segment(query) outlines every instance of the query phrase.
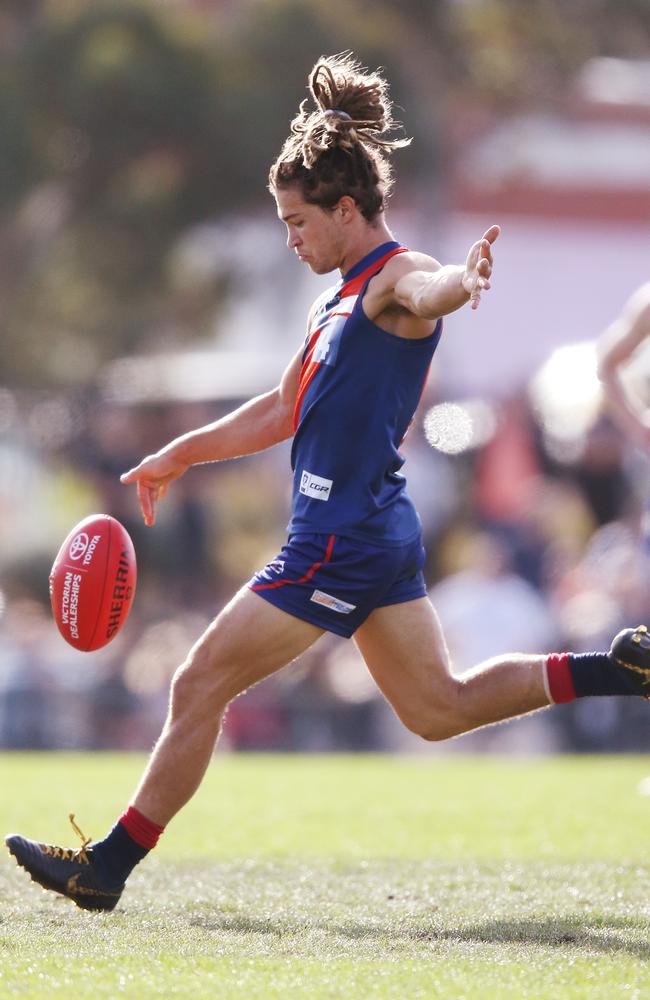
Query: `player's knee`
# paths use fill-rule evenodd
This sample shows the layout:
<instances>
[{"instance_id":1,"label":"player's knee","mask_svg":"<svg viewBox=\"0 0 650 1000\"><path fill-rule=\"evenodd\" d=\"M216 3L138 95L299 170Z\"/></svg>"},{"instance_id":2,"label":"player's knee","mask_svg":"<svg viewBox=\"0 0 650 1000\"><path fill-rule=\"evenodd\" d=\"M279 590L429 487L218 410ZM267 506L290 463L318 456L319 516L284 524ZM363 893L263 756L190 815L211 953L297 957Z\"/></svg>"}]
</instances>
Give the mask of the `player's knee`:
<instances>
[{"instance_id":1,"label":"player's knee","mask_svg":"<svg viewBox=\"0 0 650 1000\"><path fill-rule=\"evenodd\" d=\"M418 735L424 740L430 742L439 742L454 738L466 731L466 727L454 721L444 720L429 720L421 727Z\"/></svg>"},{"instance_id":2,"label":"player's knee","mask_svg":"<svg viewBox=\"0 0 650 1000\"><path fill-rule=\"evenodd\" d=\"M417 706L412 707L410 711L399 713L402 720L409 730L426 741L435 742L447 740L464 732L466 727L460 713L460 695L459 684L451 677L444 690L435 691L435 696L419 700Z\"/></svg>"},{"instance_id":3,"label":"player's knee","mask_svg":"<svg viewBox=\"0 0 650 1000\"><path fill-rule=\"evenodd\" d=\"M177 719L193 713L200 703L201 697L200 685L194 671L191 669L191 665L186 660L176 671L172 679L170 693L170 713L173 718Z\"/></svg>"},{"instance_id":4,"label":"player's knee","mask_svg":"<svg viewBox=\"0 0 650 1000\"><path fill-rule=\"evenodd\" d=\"M196 714L206 710L212 712L224 709L229 699L222 682L222 677L215 667L214 659L207 644L198 643L191 651L184 663L176 671L171 682L170 703L171 714L176 717Z\"/></svg>"},{"instance_id":5,"label":"player's knee","mask_svg":"<svg viewBox=\"0 0 650 1000\"><path fill-rule=\"evenodd\" d=\"M425 715L415 718L404 720L409 730L422 739L429 742L435 742L444 741L458 735L465 729L453 720L443 718L436 715Z\"/></svg>"}]
</instances>

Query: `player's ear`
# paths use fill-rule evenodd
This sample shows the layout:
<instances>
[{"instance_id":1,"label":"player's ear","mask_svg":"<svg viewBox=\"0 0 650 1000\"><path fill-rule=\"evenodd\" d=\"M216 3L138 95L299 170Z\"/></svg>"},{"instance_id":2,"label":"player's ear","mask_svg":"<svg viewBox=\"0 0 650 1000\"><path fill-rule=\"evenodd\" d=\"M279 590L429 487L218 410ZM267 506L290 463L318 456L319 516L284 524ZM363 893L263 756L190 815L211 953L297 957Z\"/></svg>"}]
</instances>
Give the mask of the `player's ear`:
<instances>
[{"instance_id":1,"label":"player's ear","mask_svg":"<svg viewBox=\"0 0 650 1000\"><path fill-rule=\"evenodd\" d=\"M344 195L339 200L335 208L335 210L343 223L349 223L354 217L358 211L356 201L350 195Z\"/></svg>"}]
</instances>

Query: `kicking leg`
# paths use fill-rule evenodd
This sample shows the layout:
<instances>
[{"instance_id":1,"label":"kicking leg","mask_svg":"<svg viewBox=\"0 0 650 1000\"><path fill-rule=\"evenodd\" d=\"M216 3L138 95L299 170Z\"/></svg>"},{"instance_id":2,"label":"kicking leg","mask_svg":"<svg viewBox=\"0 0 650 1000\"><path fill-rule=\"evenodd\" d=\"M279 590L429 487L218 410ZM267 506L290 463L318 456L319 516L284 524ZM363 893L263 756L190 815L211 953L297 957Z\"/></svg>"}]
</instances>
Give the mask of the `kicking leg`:
<instances>
[{"instance_id":1,"label":"kicking leg","mask_svg":"<svg viewBox=\"0 0 650 1000\"><path fill-rule=\"evenodd\" d=\"M212 755L227 704L233 697L294 659L317 640L324 630L289 615L245 588L239 592L197 642L173 678L167 720L131 806L102 841L92 844L84 838L82 847L76 850L41 844L13 834L5 839L10 851L35 882L68 897L83 909L110 910L117 904L131 870L155 844L163 827L197 790Z\"/></svg>"},{"instance_id":2,"label":"kicking leg","mask_svg":"<svg viewBox=\"0 0 650 1000\"><path fill-rule=\"evenodd\" d=\"M133 800L133 806L156 824L165 825L196 791L210 761L228 702L256 682L268 676L297 657L322 635L323 630L288 614L244 588L235 596L192 649L186 661L176 673L172 682L168 716L147 768Z\"/></svg>"}]
</instances>

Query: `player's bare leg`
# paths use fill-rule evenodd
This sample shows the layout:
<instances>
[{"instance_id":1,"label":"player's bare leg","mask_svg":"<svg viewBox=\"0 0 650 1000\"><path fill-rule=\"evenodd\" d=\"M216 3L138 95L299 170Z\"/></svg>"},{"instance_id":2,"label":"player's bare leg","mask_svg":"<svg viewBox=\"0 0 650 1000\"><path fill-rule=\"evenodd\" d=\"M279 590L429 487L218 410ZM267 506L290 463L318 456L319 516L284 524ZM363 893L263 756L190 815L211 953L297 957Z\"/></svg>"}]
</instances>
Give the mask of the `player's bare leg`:
<instances>
[{"instance_id":1,"label":"player's bare leg","mask_svg":"<svg viewBox=\"0 0 650 1000\"><path fill-rule=\"evenodd\" d=\"M83 909L112 910L119 900L129 873L154 845L165 824L186 803L198 787L211 758L227 704L233 697L294 659L317 640L324 630L287 614L246 589L240 591L198 641L173 679L168 718L132 804L104 839L91 845L82 834L82 847L75 850L39 843L14 834L5 838L10 851L36 883L68 897Z\"/></svg>"},{"instance_id":2,"label":"player's bare leg","mask_svg":"<svg viewBox=\"0 0 650 1000\"><path fill-rule=\"evenodd\" d=\"M544 664L546 657L541 655L511 654L488 661L457 677L451 674L449 654L435 610L426 597L417 600L375 610L355 635L355 641L374 679L398 716L409 729L426 739L435 740L446 739L482 726L539 709L550 704L544 685Z\"/></svg>"},{"instance_id":3,"label":"player's bare leg","mask_svg":"<svg viewBox=\"0 0 650 1000\"><path fill-rule=\"evenodd\" d=\"M200 784L213 752L227 704L239 693L293 660L317 640L324 630L288 614L244 588L235 596L192 649L186 661L176 673L172 683L168 717L132 804L153 822L164 826L192 796Z\"/></svg>"}]
</instances>

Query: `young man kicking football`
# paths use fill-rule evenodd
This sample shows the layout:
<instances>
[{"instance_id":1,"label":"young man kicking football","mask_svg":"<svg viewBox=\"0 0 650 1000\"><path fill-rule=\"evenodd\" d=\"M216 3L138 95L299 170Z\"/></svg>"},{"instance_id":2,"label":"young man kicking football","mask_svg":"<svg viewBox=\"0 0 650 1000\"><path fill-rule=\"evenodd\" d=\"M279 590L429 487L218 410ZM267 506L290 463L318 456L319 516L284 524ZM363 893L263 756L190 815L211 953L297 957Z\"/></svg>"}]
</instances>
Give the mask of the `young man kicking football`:
<instances>
[{"instance_id":1,"label":"young man kicking football","mask_svg":"<svg viewBox=\"0 0 650 1000\"><path fill-rule=\"evenodd\" d=\"M354 639L374 679L406 727L428 740L444 740L472 729L581 696L650 693L650 644L645 629L622 631L608 653L539 655L507 654L454 677L436 613L426 595L420 521L406 490L399 448L417 406L441 332L441 318L468 303L475 309L490 283L498 226L492 226L470 247L465 264L444 266L428 255L402 247L388 228L384 211L391 187L390 154L404 142L388 138L393 125L386 82L345 55L320 59L310 75L311 110L304 101L269 178L279 217L286 226L289 248L318 275L339 270L340 280L316 300L309 314L307 337L275 388L214 423L177 438L121 478L136 485L145 524L153 527L158 503L174 481L194 465L249 455L292 437L293 498L288 540L281 553L236 594L191 650L173 678L167 721L129 806L104 840L72 850L8 836L9 850L37 883L69 897L85 909L111 910L116 904L133 867L154 847L165 826L197 790L211 759L227 704L242 691L296 658L328 631Z\"/></svg>"}]
</instances>

